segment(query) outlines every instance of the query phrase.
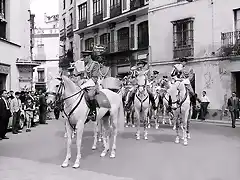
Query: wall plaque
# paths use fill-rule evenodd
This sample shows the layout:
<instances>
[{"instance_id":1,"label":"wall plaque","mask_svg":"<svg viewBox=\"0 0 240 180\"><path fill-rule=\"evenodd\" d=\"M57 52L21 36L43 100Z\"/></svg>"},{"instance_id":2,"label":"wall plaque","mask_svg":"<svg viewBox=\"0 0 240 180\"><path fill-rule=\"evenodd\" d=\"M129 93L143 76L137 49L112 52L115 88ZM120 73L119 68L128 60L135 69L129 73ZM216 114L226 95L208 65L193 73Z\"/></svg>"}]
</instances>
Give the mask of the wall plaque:
<instances>
[{"instance_id":1,"label":"wall plaque","mask_svg":"<svg viewBox=\"0 0 240 180\"><path fill-rule=\"evenodd\" d=\"M5 74L9 74L10 72L10 66L5 65L1 64L0 65L0 73Z\"/></svg>"}]
</instances>

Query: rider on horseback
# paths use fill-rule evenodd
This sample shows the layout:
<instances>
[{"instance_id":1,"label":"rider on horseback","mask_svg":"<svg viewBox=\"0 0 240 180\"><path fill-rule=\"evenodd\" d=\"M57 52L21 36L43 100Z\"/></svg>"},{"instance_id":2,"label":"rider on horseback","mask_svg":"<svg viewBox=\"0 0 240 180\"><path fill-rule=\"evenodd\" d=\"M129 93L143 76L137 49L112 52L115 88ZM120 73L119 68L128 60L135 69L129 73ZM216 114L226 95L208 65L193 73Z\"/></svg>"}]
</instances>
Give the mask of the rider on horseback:
<instances>
[{"instance_id":1,"label":"rider on horseback","mask_svg":"<svg viewBox=\"0 0 240 180\"><path fill-rule=\"evenodd\" d=\"M188 91L190 96L194 96L194 94L195 94L190 82L189 77L189 72L186 71L185 66L186 62L184 62L180 64L176 64L172 67L174 67L171 73L171 77L177 81L184 81L184 83Z\"/></svg>"},{"instance_id":2,"label":"rider on horseback","mask_svg":"<svg viewBox=\"0 0 240 180\"><path fill-rule=\"evenodd\" d=\"M145 73L149 70L145 71L143 69L147 63L145 61L141 61L139 62L137 67L134 67L132 68L133 72L134 78L137 78L137 75L142 74L147 74ZM126 105L126 108L129 109L131 105L132 102L134 102L134 98L137 90L137 88L133 88L131 92L130 93L128 101ZM149 100L150 100L154 110L156 110L157 109L154 98L153 94L152 94L148 88L147 87L147 91L149 95ZM144 84L147 85L147 83Z\"/></svg>"}]
</instances>

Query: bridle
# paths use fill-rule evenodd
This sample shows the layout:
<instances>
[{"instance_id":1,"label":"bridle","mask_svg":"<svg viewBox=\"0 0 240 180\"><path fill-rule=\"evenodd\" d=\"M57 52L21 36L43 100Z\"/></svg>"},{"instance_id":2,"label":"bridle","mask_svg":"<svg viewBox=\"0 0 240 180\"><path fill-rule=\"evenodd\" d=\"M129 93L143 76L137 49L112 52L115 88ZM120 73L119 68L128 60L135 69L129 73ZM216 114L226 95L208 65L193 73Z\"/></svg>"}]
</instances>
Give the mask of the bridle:
<instances>
[{"instance_id":1,"label":"bridle","mask_svg":"<svg viewBox=\"0 0 240 180\"><path fill-rule=\"evenodd\" d=\"M62 78L57 78L60 82L59 86L58 84L58 88L57 92L48 92L48 94L55 96L55 100L54 102L55 106L56 109L57 105L57 102L61 107L63 104L65 100L66 102L66 100L76 96L77 95L79 95L80 99L77 104L73 107L69 113L66 112L64 108L63 106L62 110L67 118L68 118L68 121L72 129L74 129L76 128L72 126L70 122L70 117L76 109L81 102L83 98L84 94L83 92L82 94L83 90L84 89L81 89L75 93L70 96L63 98L63 93L65 89L64 80L63 82Z\"/></svg>"}]
</instances>

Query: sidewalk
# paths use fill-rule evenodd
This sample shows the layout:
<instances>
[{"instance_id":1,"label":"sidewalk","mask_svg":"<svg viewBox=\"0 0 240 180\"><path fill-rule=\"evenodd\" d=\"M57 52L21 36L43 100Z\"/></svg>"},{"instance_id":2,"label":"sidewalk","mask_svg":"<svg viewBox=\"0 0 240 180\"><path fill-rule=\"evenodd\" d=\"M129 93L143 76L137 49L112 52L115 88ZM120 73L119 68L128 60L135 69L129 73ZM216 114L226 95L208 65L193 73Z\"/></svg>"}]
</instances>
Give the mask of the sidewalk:
<instances>
[{"instance_id":1,"label":"sidewalk","mask_svg":"<svg viewBox=\"0 0 240 180\"><path fill-rule=\"evenodd\" d=\"M223 120L211 120L207 119L203 121L198 119L193 119L190 121L194 122L207 123L225 124L229 124L230 126L232 122L231 121ZM240 125L240 121L238 119L236 122L236 125Z\"/></svg>"},{"instance_id":2,"label":"sidewalk","mask_svg":"<svg viewBox=\"0 0 240 180\"><path fill-rule=\"evenodd\" d=\"M46 163L42 163L29 160L22 159L5 157L0 156L0 179L3 180L74 180L78 179L85 180L134 180L130 178L124 178L112 176L110 175L93 172L79 169L74 169L70 166L67 168L61 168L60 165L50 164Z\"/></svg>"}]
</instances>

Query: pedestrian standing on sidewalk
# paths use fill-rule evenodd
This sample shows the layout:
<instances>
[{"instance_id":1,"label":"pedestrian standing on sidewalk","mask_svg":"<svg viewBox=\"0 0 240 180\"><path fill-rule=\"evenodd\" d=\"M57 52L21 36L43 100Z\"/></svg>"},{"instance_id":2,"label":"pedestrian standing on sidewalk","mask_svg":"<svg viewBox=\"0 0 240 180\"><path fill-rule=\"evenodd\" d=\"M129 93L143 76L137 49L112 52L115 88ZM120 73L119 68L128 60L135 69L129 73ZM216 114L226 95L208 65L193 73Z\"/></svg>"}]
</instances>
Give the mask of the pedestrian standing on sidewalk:
<instances>
[{"instance_id":1,"label":"pedestrian standing on sidewalk","mask_svg":"<svg viewBox=\"0 0 240 180\"><path fill-rule=\"evenodd\" d=\"M34 104L30 98L28 100L27 98L27 103L26 103L24 108L27 122L27 127L26 132L30 132L31 130L31 124L33 117L34 113L33 115L35 109Z\"/></svg>"},{"instance_id":2,"label":"pedestrian standing on sidewalk","mask_svg":"<svg viewBox=\"0 0 240 180\"><path fill-rule=\"evenodd\" d=\"M202 94L201 100L200 115L199 119L204 120L205 120L206 115L207 113L207 109L210 102L210 101L206 93L206 91L203 91Z\"/></svg>"},{"instance_id":3,"label":"pedestrian standing on sidewalk","mask_svg":"<svg viewBox=\"0 0 240 180\"><path fill-rule=\"evenodd\" d=\"M7 101L7 92L6 90L2 90L1 92L0 90L0 113L1 111L0 116L0 140L5 139L10 139L6 136L9 120L9 119L11 116L11 112L9 107L9 103Z\"/></svg>"},{"instance_id":4,"label":"pedestrian standing on sidewalk","mask_svg":"<svg viewBox=\"0 0 240 180\"><path fill-rule=\"evenodd\" d=\"M231 97L228 100L227 105L231 115L232 124L232 128L235 128L235 124L237 117L238 119L237 115L238 117L240 107L239 98L237 97L235 92L233 92Z\"/></svg>"},{"instance_id":5,"label":"pedestrian standing on sidewalk","mask_svg":"<svg viewBox=\"0 0 240 180\"><path fill-rule=\"evenodd\" d=\"M40 91L39 104L39 110L40 114L39 118L40 120L40 124L48 124L46 121L47 108L47 104L45 94L44 92Z\"/></svg>"},{"instance_id":6,"label":"pedestrian standing on sidewalk","mask_svg":"<svg viewBox=\"0 0 240 180\"><path fill-rule=\"evenodd\" d=\"M21 133L19 125L20 119L20 115L22 106L21 101L19 98L20 96L20 92L15 92L15 97L13 97L13 98L10 102L10 109L13 116L12 127L12 133L15 134Z\"/></svg>"}]
</instances>

